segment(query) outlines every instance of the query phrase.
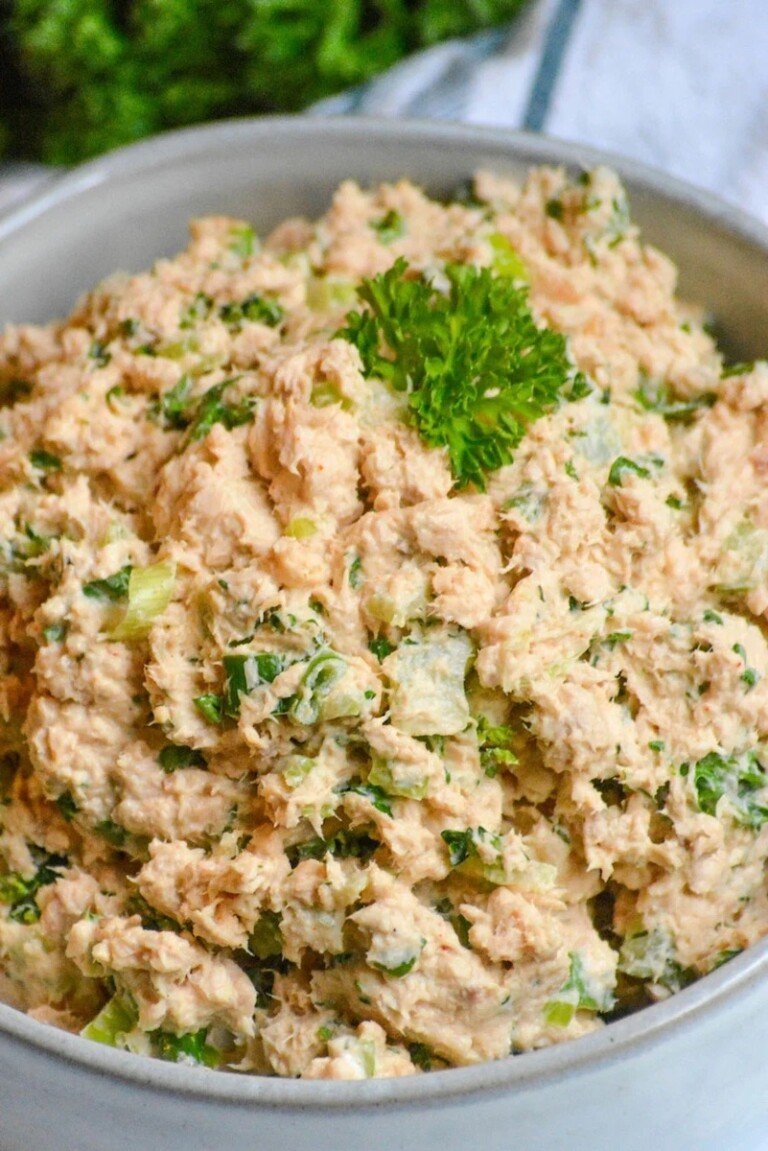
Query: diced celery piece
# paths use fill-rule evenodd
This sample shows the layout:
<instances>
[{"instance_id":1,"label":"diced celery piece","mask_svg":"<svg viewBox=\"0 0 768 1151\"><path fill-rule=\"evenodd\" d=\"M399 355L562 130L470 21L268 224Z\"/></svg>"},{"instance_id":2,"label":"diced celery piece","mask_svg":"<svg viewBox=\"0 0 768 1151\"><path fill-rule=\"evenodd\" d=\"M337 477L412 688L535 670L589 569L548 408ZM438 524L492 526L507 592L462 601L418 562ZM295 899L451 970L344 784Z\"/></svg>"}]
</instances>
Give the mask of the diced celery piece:
<instances>
[{"instance_id":1,"label":"diced celery piece","mask_svg":"<svg viewBox=\"0 0 768 1151\"><path fill-rule=\"evenodd\" d=\"M164 561L144 568L134 567L130 573L128 588L128 607L123 618L110 634L109 638L117 641L138 639L146 635L155 619L164 612L170 602L173 593L175 580L175 564Z\"/></svg>"}]
</instances>

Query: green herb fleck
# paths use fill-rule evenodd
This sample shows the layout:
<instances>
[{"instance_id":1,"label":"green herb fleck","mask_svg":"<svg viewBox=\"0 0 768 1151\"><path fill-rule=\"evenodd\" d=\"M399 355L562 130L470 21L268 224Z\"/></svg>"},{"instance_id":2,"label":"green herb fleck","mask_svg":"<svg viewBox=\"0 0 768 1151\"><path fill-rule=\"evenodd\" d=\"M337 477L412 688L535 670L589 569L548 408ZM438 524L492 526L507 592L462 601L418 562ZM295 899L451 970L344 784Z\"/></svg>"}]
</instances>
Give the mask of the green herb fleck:
<instances>
[{"instance_id":1,"label":"green herb fleck","mask_svg":"<svg viewBox=\"0 0 768 1151\"><path fill-rule=\"evenodd\" d=\"M56 472L62 470L62 462L59 457L43 449L35 449L30 452L29 456L30 462L34 468L46 472Z\"/></svg>"},{"instance_id":2,"label":"green herb fleck","mask_svg":"<svg viewBox=\"0 0 768 1151\"><path fill-rule=\"evenodd\" d=\"M405 234L405 223L400 213L391 208L385 215L378 219L371 221L371 226L378 235L381 242L387 245L400 238Z\"/></svg>"},{"instance_id":3,"label":"green herb fleck","mask_svg":"<svg viewBox=\"0 0 768 1151\"><path fill-rule=\"evenodd\" d=\"M132 565L126 565L108 577L91 581L83 585L83 593L86 597L103 601L118 602L128 598L130 577L132 570Z\"/></svg>"},{"instance_id":4,"label":"green herb fleck","mask_svg":"<svg viewBox=\"0 0 768 1151\"><path fill-rule=\"evenodd\" d=\"M190 767L206 767L206 761L204 755L198 750L186 745L169 744L161 750L158 756L158 762L163 771L167 774L171 774L178 769Z\"/></svg>"}]
</instances>

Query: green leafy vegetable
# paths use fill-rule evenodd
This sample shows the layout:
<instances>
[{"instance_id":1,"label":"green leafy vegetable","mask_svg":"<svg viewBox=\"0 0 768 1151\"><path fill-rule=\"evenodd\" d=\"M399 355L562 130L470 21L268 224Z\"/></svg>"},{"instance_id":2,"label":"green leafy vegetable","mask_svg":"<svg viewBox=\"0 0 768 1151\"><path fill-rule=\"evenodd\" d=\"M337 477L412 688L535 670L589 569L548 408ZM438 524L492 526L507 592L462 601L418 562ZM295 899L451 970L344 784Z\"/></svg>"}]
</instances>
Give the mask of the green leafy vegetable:
<instances>
[{"instance_id":1,"label":"green leafy vegetable","mask_svg":"<svg viewBox=\"0 0 768 1151\"><path fill-rule=\"evenodd\" d=\"M353 560L349 568L348 575L348 581L351 587L356 590L361 586L364 581L364 577L362 569L362 559L357 555Z\"/></svg>"},{"instance_id":2,"label":"green leafy vegetable","mask_svg":"<svg viewBox=\"0 0 768 1151\"><path fill-rule=\"evenodd\" d=\"M414 275L403 258L384 274L363 281L358 294L370 310L348 314L346 327L338 333L358 348L366 375L380 376L406 396L408 415L429 447L447 447L453 473L460 487L472 483L484 490L487 474L510 462L529 424L556 407L575 375L567 356L565 340L559 333L537 326L529 308L526 289L507 277L496 276L488 269L449 263L444 267L449 289L444 293L421 275Z\"/></svg>"},{"instance_id":3,"label":"green leafy vegetable","mask_svg":"<svg viewBox=\"0 0 768 1151\"><path fill-rule=\"evenodd\" d=\"M530 278L527 267L507 237L500 232L489 234L488 241L493 252L492 267L497 275L525 282Z\"/></svg>"},{"instance_id":4,"label":"green leafy vegetable","mask_svg":"<svg viewBox=\"0 0 768 1151\"><path fill-rule=\"evenodd\" d=\"M369 641L368 646L369 649L381 663L389 654L395 650L395 645L391 644L385 637L374 637Z\"/></svg>"},{"instance_id":5,"label":"green leafy vegetable","mask_svg":"<svg viewBox=\"0 0 768 1151\"><path fill-rule=\"evenodd\" d=\"M756 751L747 751L737 755L726 756L717 752L711 752L696 763L693 769L693 780L699 808L703 812L713 816L717 815L720 799L726 799L736 822L755 829L760 828L768 819L768 807L758 801L756 796L768 786L768 778Z\"/></svg>"},{"instance_id":6,"label":"green leafy vegetable","mask_svg":"<svg viewBox=\"0 0 768 1151\"><path fill-rule=\"evenodd\" d=\"M61 815L68 822L70 823L79 810L70 791L66 790L57 797L55 801L57 807Z\"/></svg>"},{"instance_id":7,"label":"green leafy vegetable","mask_svg":"<svg viewBox=\"0 0 768 1151\"><path fill-rule=\"evenodd\" d=\"M190 396L191 386L191 378L185 373L176 385L155 399L149 407L149 414L151 419L158 423L167 430L184 430L190 422L190 409L193 402Z\"/></svg>"},{"instance_id":8,"label":"green leafy vegetable","mask_svg":"<svg viewBox=\"0 0 768 1151\"><path fill-rule=\"evenodd\" d=\"M350 792L360 795L369 800L375 809L391 817L393 814L390 797L382 788L374 784L354 781L342 787L342 792Z\"/></svg>"},{"instance_id":9,"label":"green leafy vegetable","mask_svg":"<svg viewBox=\"0 0 768 1151\"><path fill-rule=\"evenodd\" d=\"M641 478L649 478L651 473L648 468L626 457L620 456L613 463L609 472L608 483L613 486L621 486L623 482L623 477L625 473L631 473L636 475Z\"/></svg>"},{"instance_id":10,"label":"green leafy vegetable","mask_svg":"<svg viewBox=\"0 0 768 1151\"><path fill-rule=\"evenodd\" d=\"M408 53L438 42L512 19L523 0L292 0L223 0L213 5L204 0L121 0L118 5L99 0L67 0L62 4L38 0L7 0L0 18L0 69L4 78L0 103L0 134L13 153L66 165L148 134L208 119L268 112L297 110L340 89L363 83Z\"/></svg>"},{"instance_id":11,"label":"green leafy vegetable","mask_svg":"<svg viewBox=\"0 0 768 1151\"><path fill-rule=\"evenodd\" d=\"M316 836L311 839L287 848L286 853L293 867L303 859L322 859L327 853L337 858L355 858L365 861L369 859L379 847L379 842L371 837L367 832L356 829L341 829L328 837Z\"/></svg>"}]
</instances>

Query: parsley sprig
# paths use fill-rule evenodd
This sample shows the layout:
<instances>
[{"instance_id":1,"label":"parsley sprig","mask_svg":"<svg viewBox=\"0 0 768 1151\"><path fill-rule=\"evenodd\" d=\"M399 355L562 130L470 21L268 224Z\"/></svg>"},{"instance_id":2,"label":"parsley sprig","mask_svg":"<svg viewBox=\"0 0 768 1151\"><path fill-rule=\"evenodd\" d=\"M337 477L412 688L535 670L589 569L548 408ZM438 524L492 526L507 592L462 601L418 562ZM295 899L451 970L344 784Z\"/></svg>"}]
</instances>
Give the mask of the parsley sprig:
<instances>
[{"instance_id":1,"label":"parsley sprig","mask_svg":"<svg viewBox=\"0 0 768 1151\"><path fill-rule=\"evenodd\" d=\"M508 463L530 424L556 407L561 398L574 400L590 392L586 380L571 367L563 335L537 325L530 310L526 286L488 270L449 262L444 268L449 287L445 293L421 275L413 275L405 259L398 259L389 271L363 282L357 293L369 310L351 312L340 335L358 347L366 376L379 376L408 397L408 414L428 446L447 447L453 475L461 488L471 483L483 491L489 473Z\"/></svg>"}]
</instances>

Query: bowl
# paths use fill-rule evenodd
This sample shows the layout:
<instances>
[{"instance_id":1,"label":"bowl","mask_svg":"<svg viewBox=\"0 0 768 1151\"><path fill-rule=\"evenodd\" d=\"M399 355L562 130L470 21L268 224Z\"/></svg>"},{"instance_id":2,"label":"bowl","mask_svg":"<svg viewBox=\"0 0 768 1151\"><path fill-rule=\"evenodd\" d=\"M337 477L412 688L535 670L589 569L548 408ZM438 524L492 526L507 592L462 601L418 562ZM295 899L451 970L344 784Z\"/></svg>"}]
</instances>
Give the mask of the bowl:
<instances>
[{"instance_id":1,"label":"bowl","mask_svg":"<svg viewBox=\"0 0 768 1151\"><path fill-rule=\"evenodd\" d=\"M238 1076L142 1059L56 1030L0 1004L0 1145L4 1151L262 1151L277 1145L285 1151L464 1151L480 1144L484 1151L609 1151L758 1151L768 1125L768 938L685 991L577 1041L488 1064L393 1080L339 1083ZM768 229L709 195L637 164L586 148L526 134L438 124L350 119L270 118L228 122L161 136L77 168L0 221L0 321L44 321L69 311L80 293L116 269L136 270L183 247L188 217L212 212L250 218L262 232L292 213L320 214L336 184L348 176L367 184L406 175L438 195L451 192L480 166L520 177L529 166L550 162L573 167L606 163L616 168L627 184L635 217L649 240L666 250L681 266L681 294L710 308L729 353L743 360L768 351Z\"/></svg>"}]
</instances>

